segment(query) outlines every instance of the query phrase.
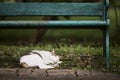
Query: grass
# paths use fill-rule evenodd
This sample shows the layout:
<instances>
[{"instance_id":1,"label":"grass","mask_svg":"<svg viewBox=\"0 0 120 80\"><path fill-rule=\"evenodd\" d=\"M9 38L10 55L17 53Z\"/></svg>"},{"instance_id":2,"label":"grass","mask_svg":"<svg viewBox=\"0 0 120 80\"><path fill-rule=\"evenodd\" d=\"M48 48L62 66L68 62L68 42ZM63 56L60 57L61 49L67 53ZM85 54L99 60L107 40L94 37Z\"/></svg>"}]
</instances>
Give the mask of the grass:
<instances>
[{"instance_id":1,"label":"grass","mask_svg":"<svg viewBox=\"0 0 120 80\"><path fill-rule=\"evenodd\" d=\"M58 69L76 69L93 70L98 70L105 71L105 59L102 54L103 54L102 52L102 48L101 46L97 46L93 44L89 44L89 46L85 46L81 44L70 44L62 42L58 43L53 43L55 42L50 43L46 42L43 42L38 44L33 46L34 45L17 46L19 45L0 45L0 58L1 62L0 67L3 68L1 67L7 68L11 68L20 67L19 62L20 57L26 53L27 52L35 49L36 50L48 50L50 51L54 49L57 55L58 55L62 56L62 60L63 62ZM119 54L120 50L120 46L114 46L116 47L111 47L111 53L110 66L111 64L110 70L116 72L118 72L119 74L120 66L119 62L120 60L120 56Z\"/></svg>"}]
</instances>

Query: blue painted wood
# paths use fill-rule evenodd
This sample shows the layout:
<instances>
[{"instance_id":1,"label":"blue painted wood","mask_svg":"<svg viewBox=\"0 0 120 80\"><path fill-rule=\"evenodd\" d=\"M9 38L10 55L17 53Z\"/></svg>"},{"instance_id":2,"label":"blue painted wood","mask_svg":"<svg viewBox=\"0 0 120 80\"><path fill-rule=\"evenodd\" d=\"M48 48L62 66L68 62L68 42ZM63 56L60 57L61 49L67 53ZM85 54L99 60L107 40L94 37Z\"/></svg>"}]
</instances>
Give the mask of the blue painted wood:
<instances>
[{"instance_id":1,"label":"blue painted wood","mask_svg":"<svg viewBox=\"0 0 120 80\"><path fill-rule=\"evenodd\" d=\"M67 20L69 21L0 21L0 25L1 27L0 28L13 28L14 27L18 28L20 27L15 27L18 26L22 26L20 28L24 28L28 28L28 25L30 29L30 27L35 28L42 28L41 26L43 26L43 28L69 28L73 27L71 28L104 28L106 25L107 24L106 21L102 21L98 20L99 21L95 20L97 21L87 21L83 20L85 21L81 20L83 21L76 20L78 21L73 20L75 21L71 21Z\"/></svg>"},{"instance_id":2,"label":"blue painted wood","mask_svg":"<svg viewBox=\"0 0 120 80\"><path fill-rule=\"evenodd\" d=\"M104 6L102 3L34 3L29 2L27 3L0 3L0 15L3 16L41 16L39 15L44 16L103 16Z\"/></svg>"}]
</instances>

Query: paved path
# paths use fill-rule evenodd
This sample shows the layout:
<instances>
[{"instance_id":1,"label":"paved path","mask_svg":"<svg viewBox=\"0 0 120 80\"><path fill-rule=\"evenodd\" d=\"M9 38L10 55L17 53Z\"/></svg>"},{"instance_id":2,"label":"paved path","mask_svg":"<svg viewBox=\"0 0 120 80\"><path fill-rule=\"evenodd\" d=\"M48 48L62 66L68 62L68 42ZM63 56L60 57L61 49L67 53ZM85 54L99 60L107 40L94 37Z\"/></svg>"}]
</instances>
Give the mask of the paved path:
<instances>
[{"instance_id":1,"label":"paved path","mask_svg":"<svg viewBox=\"0 0 120 80\"><path fill-rule=\"evenodd\" d=\"M0 69L0 80L120 80L120 75L115 73L107 73L103 72L91 71L86 71L80 70L76 71L72 70L47 70L33 69L35 70L29 69L19 69L21 70L17 69Z\"/></svg>"}]
</instances>

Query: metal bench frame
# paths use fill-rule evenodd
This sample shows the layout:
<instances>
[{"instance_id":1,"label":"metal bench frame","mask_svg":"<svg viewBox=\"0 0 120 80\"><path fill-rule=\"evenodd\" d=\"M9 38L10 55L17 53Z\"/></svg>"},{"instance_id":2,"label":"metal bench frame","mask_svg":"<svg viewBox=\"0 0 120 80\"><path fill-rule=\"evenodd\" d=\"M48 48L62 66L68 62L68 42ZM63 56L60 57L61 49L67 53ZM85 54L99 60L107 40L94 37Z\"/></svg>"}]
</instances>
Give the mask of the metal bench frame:
<instances>
[{"instance_id":1,"label":"metal bench frame","mask_svg":"<svg viewBox=\"0 0 120 80\"><path fill-rule=\"evenodd\" d=\"M109 0L104 0L104 2L102 3L47 3L49 2L45 3L44 2L40 3L33 3L29 2L25 3L19 2L21 3L0 3L0 16L95 16L102 17L102 20L67 20L61 21L63 20L56 21L58 20L51 21L53 20L47 21L18 21L8 20L10 21L2 20L0 22L0 28L3 29L20 28L35 28L33 29L40 28L48 28L46 29L53 28L76 28L93 29L102 29L104 37L104 45L103 50L106 57L106 68L109 69L109 24L110 24L108 16Z\"/></svg>"}]
</instances>

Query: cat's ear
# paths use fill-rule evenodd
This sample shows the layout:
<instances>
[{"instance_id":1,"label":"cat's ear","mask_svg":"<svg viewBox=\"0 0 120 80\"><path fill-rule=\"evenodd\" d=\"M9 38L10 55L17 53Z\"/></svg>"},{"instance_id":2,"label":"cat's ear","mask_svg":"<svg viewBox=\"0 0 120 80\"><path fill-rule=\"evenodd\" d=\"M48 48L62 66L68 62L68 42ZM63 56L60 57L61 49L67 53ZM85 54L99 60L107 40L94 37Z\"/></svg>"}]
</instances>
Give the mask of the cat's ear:
<instances>
[{"instance_id":1,"label":"cat's ear","mask_svg":"<svg viewBox=\"0 0 120 80\"><path fill-rule=\"evenodd\" d=\"M55 54L54 48L51 52L52 55L56 55Z\"/></svg>"}]
</instances>

